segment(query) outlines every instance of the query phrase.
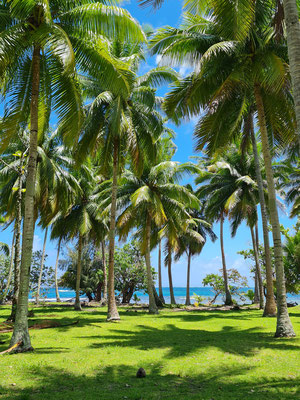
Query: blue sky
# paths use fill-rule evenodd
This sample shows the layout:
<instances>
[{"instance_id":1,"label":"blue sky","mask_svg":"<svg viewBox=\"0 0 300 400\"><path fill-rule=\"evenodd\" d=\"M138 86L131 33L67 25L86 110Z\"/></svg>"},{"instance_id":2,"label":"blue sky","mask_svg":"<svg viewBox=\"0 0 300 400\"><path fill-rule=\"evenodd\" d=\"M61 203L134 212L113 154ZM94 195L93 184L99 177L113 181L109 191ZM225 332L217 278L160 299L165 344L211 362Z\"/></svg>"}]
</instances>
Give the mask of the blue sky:
<instances>
[{"instance_id":1,"label":"blue sky","mask_svg":"<svg viewBox=\"0 0 300 400\"><path fill-rule=\"evenodd\" d=\"M137 20L142 24L150 23L155 29L165 25L177 26L180 20L181 8L181 2L176 0L166 0L164 6L155 13L148 8L142 8L137 5L137 0L126 1L124 5ZM231 238L229 229L229 225L226 221L225 226L225 248L228 268L237 268L241 274L249 277L249 285L253 286L249 272L249 264L236 252L251 247L251 239L249 230L244 223L240 228L235 238ZM201 255L194 258L192 262L191 281L191 286L202 286L202 280L207 273L218 273L221 266L220 243L218 239L215 243L208 241L203 250ZM193 128L196 121L192 121L187 123L183 123L180 127L171 127L176 131L177 135L175 142L178 148L174 160L184 162L189 161L190 156L199 155L193 152ZM187 260L183 257L180 261L173 265L173 282L174 286L185 287L186 279L186 268ZM56 254L56 242L47 241L47 251L48 257L47 264L54 265ZM35 231L34 244L34 250L41 249L43 242L43 233L38 226ZM157 57L149 57L146 63L141 68L141 74L156 66ZM284 213L280 212L280 221L286 227L291 227L296 222L291 220ZM0 233L0 240L10 244L12 237L10 228ZM163 286L168 286L167 270L163 267ZM155 268L157 267L157 251L153 251L152 256L152 263ZM219 225L215 223L214 230L219 237ZM261 222L260 224L260 236L262 239ZM181 68L181 72L184 72L184 68ZM3 113L0 107L0 115ZM161 91L165 92L165 88Z\"/></svg>"}]
</instances>

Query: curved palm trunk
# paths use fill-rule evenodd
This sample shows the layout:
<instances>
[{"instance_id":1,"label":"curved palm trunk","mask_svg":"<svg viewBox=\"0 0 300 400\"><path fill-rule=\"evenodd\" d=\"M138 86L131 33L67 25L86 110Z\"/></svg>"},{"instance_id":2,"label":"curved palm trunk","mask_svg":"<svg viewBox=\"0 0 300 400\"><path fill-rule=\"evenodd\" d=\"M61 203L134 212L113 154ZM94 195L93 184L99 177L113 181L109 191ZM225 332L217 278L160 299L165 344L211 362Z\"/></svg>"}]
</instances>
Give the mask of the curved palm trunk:
<instances>
[{"instance_id":1,"label":"curved palm trunk","mask_svg":"<svg viewBox=\"0 0 300 400\"><path fill-rule=\"evenodd\" d=\"M18 188L16 208L15 235L16 234L15 242L14 257L14 290L13 294L11 314L8 320L14 322L16 315L17 301L19 292L20 270L20 262L21 264L20 255L21 232L22 214L22 170L24 155L22 155L20 163L20 167L18 183Z\"/></svg>"},{"instance_id":2,"label":"curved palm trunk","mask_svg":"<svg viewBox=\"0 0 300 400\"><path fill-rule=\"evenodd\" d=\"M102 258L103 270L103 298L101 302L103 304L107 302L107 274L106 267L105 250L105 243L103 240L101 243Z\"/></svg>"},{"instance_id":3,"label":"curved palm trunk","mask_svg":"<svg viewBox=\"0 0 300 400\"><path fill-rule=\"evenodd\" d=\"M35 221L34 216L34 203L35 189L37 154L38 124L38 107L39 93L40 71L40 48L36 45L33 50L32 67L32 90L30 116L30 140L28 158L28 166L26 183L25 202L25 209L23 229L22 252L20 272L20 283L18 300L13 334L11 340L11 346L18 345L18 350L27 351L32 350L28 327L28 301L29 287L30 269L31 263Z\"/></svg>"},{"instance_id":4,"label":"curved palm trunk","mask_svg":"<svg viewBox=\"0 0 300 400\"><path fill-rule=\"evenodd\" d=\"M113 166L113 178L112 189L111 212L110 219L109 242L109 257L108 280L108 308L107 321L121 320L117 309L115 297L114 267L115 236L116 217L117 199L117 193L118 185L117 181L118 175L118 151L119 147L117 142L114 143Z\"/></svg>"},{"instance_id":5,"label":"curved palm trunk","mask_svg":"<svg viewBox=\"0 0 300 400\"><path fill-rule=\"evenodd\" d=\"M263 181L261 173L256 141L253 124L253 116L251 116L251 123L250 131L255 165L259 196L260 205L262 220L263 231L264 245L265 256L266 276L266 301L263 316L270 317L276 316L276 305L274 296L273 277L272 265L270 247L269 238L268 221L267 212L264 194Z\"/></svg>"},{"instance_id":6,"label":"curved palm trunk","mask_svg":"<svg viewBox=\"0 0 300 400\"><path fill-rule=\"evenodd\" d=\"M151 268L150 250L151 228L151 218L150 214L148 214L146 224L146 246L145 259L147 271L147 286L149 298L149 313L152 314L158 314L158 310L156 304L153 289L154 285L153 280Z\"/></svg>"},{"instance_id":7,"label":"curved palm trunk","mask_svg":"<svg viewBox=\"0 0 300 400\"><path fill-rule=\"evenodd\" d=\"M9 273L6 286L2 297L0 300L0 304L4 302L7 296L11 282L13 270L14 258L15 237L16 236L15 227L14 228L13 238L12 240L11 253L10 262Z\"/></svg>"},{"instance_id":8,"label":"curved palm trunk","mask_svg":"<svg viewBox=\"0 0 300 400\"><path fill-rule=\"evenodd\" d=\"M57 254L55 268L55 286L56 298L56 302L60 303L61 301L59 293L58 284L57 273L58 269L59 257L60 253L61 241L62 239L60 238L58 243Z\"/></svg>"},{"instance_id":9,"label":"curved palm trunk","mask_svg":"<svg viewBox=\"0 0 300 400\"><path fill-rule=\"evenodd\" d=\"M266 172L268 186L269 206L270 218L272 226L272 230L274 246L276 276L277 298L277 326L275 336L278 337L290 337L295 335L289 316L287 307L286 296L285 278L284 274L283 257L280 226L276 201L276 194L272 166L272 160L270 151L265 116L264 107L259 85L255 85L254 90L258 114L258 118L261 135L263 154Z\"/></svg>"},{"instance_id":10,"label":"curved palm trunk","mask_svg":"<svg viewBox=\"0 0 300 400\"><path fill-rule=\"evenodd\" d=\"M291 74L293 90L293 94L295 105L299 142L300 140L300 32L299 13L296 0L283 0L284 11L287 36L288 51L289 57L289 62Z\"/></svg>"},{"instance_id":11,"label":"curved palm trunk","mask_svg":"<svg viewBox=\"0 0 300 400\"><path fill-rule=\"evenodd\" d=\"M163 307L164 305L164 304L159 297L158 293L157 292L154 283L153 286L153 293L155 301L157 307Z\"/></svg>"},{"instance_id":12,"label":"curved palm trunk","mask_svg":"<svg viewBox=\"0 0 300 400\"><path fill-rule=\"evenodd\" d=\"M188 253L188 257L187 272L187 279L186 294L186 298L185 305L191 305L190 298L190 277L191 259L191 253L189 249Z\"/></svg>"},{"instance_id":13,"label":"curved palm trunk","mask_svg":"<svg viewBox=\"0 0 300 400\"><path fill-rule=\"evenodd\" d=\"M255 283L254 298L253 303L255 304L259 304L259 293L258 282L257 269L255 269L255 275L254 279Z\"/></svg>"},{"instance_id":14,"label":"curved palm trunk","mask_svg":"<svg viewBox=\"0 0 300 400\"><path fill-rule=\"evenodd\" d=\"M258 284L259 294L259 301L260 309L264 309L264 296L263 289L261 272L258 254L258 251L255 237L254 230L252 226L250 226L251 235L253 247L254 257L255 258L256 272Z\"/></svg>"},{"instance_id":15,"label":"curved palm trunk","mask_svg":"<svg viewBox=\"0 0 300 400\"><path fill-rule=\"evenodd\" d=\"M162 251L161 246L161 239L159 242L158 263L158 274L159 292L159 298L162 303L165 304L164 295L163 297L162 282L162 276L161 259L161 255Z\"/></svg>"},{"instance_id":16,"label":"curved palm trunk","mask_svg":"<svg viewBox=\"0 0 300 400\"><path fill-rule=\"evenodd\" d=\"M273 278L273 274L271 256L269 235L267 211L264 192L263 182L260 167L258 155L257 146L253 124L253 118L251 115L251 137L253 153L254 158L256 175L259 197L260 208L262 221L264 241L266 272L267 289L266 298L266 302L264 312L264 317L276 317L276 305L274 295Z\"/></svg>"},{"instance_id":17,"label":"curved palm trunk","mask_svg":"<svg viewBox=\"0 0 300 400\"><path fill-rule=\"evenodd\" d=\"M261 294L259 295L264 296L264 289L263 280L261 272L260 263L259 265L258 283L258 286ZM259 259L259 237L258 228L258 224L256 221L255 228L255 240L257 252L258 261Z\"/></svg>"},{"instance_id":18,"label":"curved palm trunk","mask_svg":"<svg viewBox=\"0 0 300 400\"><path fill-rule=\"evenodd\" d=\"M222 261L223 275L225 291L225 305L233 305L232 298L229 288L228 277L227 271L225 254L224 247L224 216L222 211L220 221L220 241L221 249Z\"/></svg>"},{"instance_id":19,"label":"curved palm trunk","mask_svg":"<svg viewBox=\"0 0 300 400\"><path fill-rule=\"evenodd\" d=\"M45 255L47 238L48 230L48 226L47 226L45 231L43 247L41 261L40 272L38 282L38 284L36 296L36 304L39 304L40 296L41 283L42 279L44 264Z\"/></svg>"},{"instance_id":20,"label":"curved palm trunk","mask_svg":"<svg viewBox=\"0 0 300 400\"><path fill-rule=\"evenodd\" d=\"M169 284L170 296L170 300L172 305L176 305L176 303L174 293L172 278L172 254L171 247L172 246L168 245L168 274Z\"/></svg>"},{"instance_id":21,"label":"curved palm trunk","mask_svg":"<svg viewBox=\"0 0 300 400\"><path fill-rule=\"evenodd\" d=\"M76 311L80 311L82 310L81 306L80 297L80 284L81 278L82 258L82 245L83 239L81 234L79 234L78 245L78 256L77 263L76 282L76 297L75 301L74 308Z\"/></svg>"}]
</instances>

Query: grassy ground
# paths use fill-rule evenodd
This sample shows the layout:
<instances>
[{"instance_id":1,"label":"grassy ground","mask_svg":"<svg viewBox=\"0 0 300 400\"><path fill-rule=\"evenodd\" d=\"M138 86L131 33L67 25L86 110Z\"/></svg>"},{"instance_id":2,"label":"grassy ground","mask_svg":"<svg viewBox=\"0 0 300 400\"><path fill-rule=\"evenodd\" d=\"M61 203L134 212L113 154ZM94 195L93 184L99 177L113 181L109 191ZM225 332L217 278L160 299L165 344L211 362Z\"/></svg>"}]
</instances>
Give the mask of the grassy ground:
<instances>
[{"instance_id":1,"label":"grassy ground","mask_svg":"<svg viewBox=\"0 0 300 400\"><path fill-rule=\"evenodd\" d=\"M51 400L111 400L124 399L137 400L194 399L217 400L276 399L280 400L300 398L300 339L300 307L291 309L291 317L298 335L297 339L273 339L276 320L261 318L261 312L256 310L244 311L176 312L164 311L158 316L151 316L146 313L121 310L122 322L113 324L105 322L105 310L89 309L77 313L66 307L51 306L35 309L34 323L50 318L65 323L79 321L78 325L40 330L31 330L32 345L36 348L34 353L0 356L0 400L42 399ZM0 334L0 352L8 347L10 334ZM148 376L144 379L137 379L135 375L138 367L144 367ZM0 312L0 322L4 321L9 313L8 307L1 307Z\"/></svg>"}]
</instances>

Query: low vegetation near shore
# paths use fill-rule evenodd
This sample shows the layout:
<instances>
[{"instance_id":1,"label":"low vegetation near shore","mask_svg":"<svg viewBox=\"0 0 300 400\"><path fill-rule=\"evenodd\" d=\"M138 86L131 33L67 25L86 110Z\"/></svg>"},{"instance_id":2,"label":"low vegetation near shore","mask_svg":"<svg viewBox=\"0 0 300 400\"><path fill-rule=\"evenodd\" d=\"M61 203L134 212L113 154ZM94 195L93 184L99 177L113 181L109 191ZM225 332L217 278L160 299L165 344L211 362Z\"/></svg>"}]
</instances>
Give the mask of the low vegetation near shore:
<instances>
[{"instance_id":1,"label":"low vegetation near shore","mask_svg":"<svg viewBox=\"0 0 300 400\"><path fill-rule=\"evenodd\" d=\"M34 316L30 318L30 325L35 327L52 326L48 329L31 329L31 336L35 352L16 355L1 355L0 400L63 400L126 399L133 400L198 399L213 400L248 399L296 399L299 394L300 375L299 338L275 339L274 330L276 318L262 318L260 310L242 310L180 311L164 310L157 316L152 316L142 310L138 311L131 308L120 309L121 322L113 324L106 323L106 309L86 308L79 314L66 306L52 305L34 308ZM292 321L299 337L300 331L300 306L290 309ZM11 333L0 333L0 351L7 349ZM0 312L0 330L10 311L9 307L1 307ZM136 372L141 367L146 370L146 378L136 379Z\"/></svg>"}]
</instances>

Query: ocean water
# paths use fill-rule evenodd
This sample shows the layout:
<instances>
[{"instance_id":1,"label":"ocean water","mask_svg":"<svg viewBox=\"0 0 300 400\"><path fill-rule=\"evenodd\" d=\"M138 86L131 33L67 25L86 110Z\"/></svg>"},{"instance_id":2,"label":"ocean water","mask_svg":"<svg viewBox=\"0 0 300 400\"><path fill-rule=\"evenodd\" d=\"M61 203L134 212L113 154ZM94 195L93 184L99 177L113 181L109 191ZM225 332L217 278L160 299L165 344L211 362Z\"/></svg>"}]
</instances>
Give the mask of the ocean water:
<instances>
[{"instance_id":1,"label":"ocean water","mask_svg":"<svg viewBox=\"0 0 300 400\"><path fill-rule=\"evenodd\" d=\"M191 302L194 303L196 299L193 299L194 294L201 296L203 299L203 303L207 303L214 295L214 293L211 288L207 287L191 287L190 290ZM62 301L74 301L75 295L75 291L65 288L59 288L60 297ZM178 304L185 304L186 288L178 287L174 287L174 291L175 299ZM40 297L43 298L47 301L56 301L55 288L50 288L45 290L44 291L44 295ZM139 303L148 303L148 295L143 292L136 292L136 294L140 300ZM300 295L288 294L287 296L288 302L296 302L300 305ZM166 303L170 303L170 292L168 287L164 287L163 292L164 298ZM238 303L251 303L248 299L242 301L237 297L236 299ZM222 304L223 300L220 295L217 299L216 304ZM244 288L241 292L245 292L249 289L254 289L252 288ZM81 300L87 300L86 296L81 296ZM30 300L35 300L31 297L30 295Z\"/></svg>"}]
</instances>

